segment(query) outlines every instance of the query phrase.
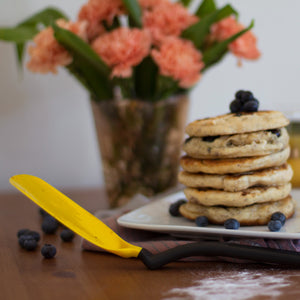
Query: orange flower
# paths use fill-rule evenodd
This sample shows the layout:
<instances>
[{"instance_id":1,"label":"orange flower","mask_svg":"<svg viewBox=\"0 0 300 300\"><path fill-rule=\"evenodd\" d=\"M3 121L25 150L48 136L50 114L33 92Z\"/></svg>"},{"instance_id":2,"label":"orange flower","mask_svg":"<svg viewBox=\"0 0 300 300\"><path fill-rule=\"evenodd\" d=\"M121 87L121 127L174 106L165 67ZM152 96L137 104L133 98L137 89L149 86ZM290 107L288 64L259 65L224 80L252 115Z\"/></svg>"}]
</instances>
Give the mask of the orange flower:
<instances>
[{"instance_id":1,"label":"orange flower","mask_svg":"<svg viewBox=\"0 0 300 300\"><path fill-rule=\"evenodd\" d=\"M150 35L147 31L138 29L130 29L126 27L121 27L100 36L92 43L92 47L95 51L103 60L107 65L113 68L111 77L130 77L132 74L132 67L138 64L149 54L151 43L151 39Z\"/></svg>"},{"instance_id":2,"label":"orange flower","mask_svg":"<svg viewBox=\"0 0 300 300\"><path fill-rule=\"evenodd\" d=\"M142 8L151 8L160 4L163 2L167 2L169 0L138 0L139 3Z\"/></svg>"},{"instance_id":3,"label":"orange flower","mask_svg":"<svg viewBox=\"0 0 300 300\"><path fill-rule=\"evenodd\" d=\"M191 41L186 40L176 37L169 37L163 41L161 45L159 50L154 49L151 53L154 60L159 67L160 73L165 76L169 76L179 81L179 85L183 88L188 88L195 84L199 80L201 76L200 72L204 66L204 64L202 61L202 54L196 49Z\"/></svg>"},{"instance_id":4,"label":"orange flower","mask_svg":"<svg viewBox=\"0 0 300 300\"><path fill-rule=\"evenodd\" d=\"M191 15L185 7L178 3L173 3L166 1L162 1L156 5L150 10L145 10L143 16L143 24L145 28L149 29L151 33L155 43L158 44L163 41L165 37L170 35L175 36L180 36L181 32L191 25L198 21L198 17Z\"/></svg>"},{"instance_id":5,"label":"orange flower","mask_svg":"<svg viewBox=\"0 0 300 300\"><path fill-rule=\"evenodd\" d=\"M229 49L232 53L238 57L242 58L251 59L257 59L260 55L260 53L256 46L256 38L251 31L247 31L247 32L234 41L229 45ZM233 17L229 17L220 21L212 26L211 30L212 38L218 41L226 40L227 39L245 28L242 24L238 23Z\"/></svg>"},{"instance_id":6,"label":"orange flower","mask_svg":"<svg viewBox=\"0 0 300 300\"><path fill-rule=\"evenodd\" d=\"M88 22L88 26L87 30L88 32L88 36L90 40L103 33L104 32L104 28L101 22L106 21L109 25L112 24L114 17L123 13L124 13L124 9L123 4L121 0L89 0L88 3L83 6L79 12L78 17L79 20L84 20Z\"/></svg>"},{"instance_id":7,"label":"orange flower","mask_svg":"<svg viewBox=\"0 0 300 300\"><path fill-rule=\"evenodd\" d=\"M72 62L72 58L68 51L64 48L56 41L52 27L48 27L37 34L33 40L35 44L29 47L28 51L31 56L31 58L27 65L27 68L34 72L45 73L51 72L53 73L57 73L57 66L66 66ZM86 22L71 23L61 19L56 22L58 26L71 31L79 36L85 40L86 40Z\"/></svg>"}]
</instances>

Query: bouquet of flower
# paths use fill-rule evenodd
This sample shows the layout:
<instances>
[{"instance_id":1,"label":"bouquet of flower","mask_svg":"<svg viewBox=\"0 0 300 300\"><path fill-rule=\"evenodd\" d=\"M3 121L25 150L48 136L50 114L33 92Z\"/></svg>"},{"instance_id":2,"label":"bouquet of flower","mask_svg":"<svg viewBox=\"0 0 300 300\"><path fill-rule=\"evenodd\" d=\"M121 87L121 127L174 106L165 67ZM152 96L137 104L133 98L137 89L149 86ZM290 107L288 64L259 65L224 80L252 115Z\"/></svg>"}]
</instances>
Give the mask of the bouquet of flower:
<instances>
[{"instance_id":1,"label":"bouquet of flower","mask_svg":"<svg viewBox=\"0 0 300 300\"><path fill-rule=\"evenodd\" d=\"M193 0L183 0L175 2L163 0L89 0L80 10L76 21L70 21L59 9L48 8L34 15L12 28L0 28L0 39L15 43L19 64L23 62L24 50L28 41L33 40L33 44L28 47L30 59L26 66L33 72L45 73L49 72L56 73L58 67L65 67L85 86L94 100L99 101L112 99L116 98L116 93L124 98L145 100L153 102L174 95L186 92L196 84L206 70L221 60L227 52L231 52L240 59L256 59L261 55L256 47L256 39L250 30L253 26L253 21L247 28L238 22L238 13L232 6L228 5L218 8L213 0L203 0L193 13L187 8Z\"/></svg>"}]
</instances>

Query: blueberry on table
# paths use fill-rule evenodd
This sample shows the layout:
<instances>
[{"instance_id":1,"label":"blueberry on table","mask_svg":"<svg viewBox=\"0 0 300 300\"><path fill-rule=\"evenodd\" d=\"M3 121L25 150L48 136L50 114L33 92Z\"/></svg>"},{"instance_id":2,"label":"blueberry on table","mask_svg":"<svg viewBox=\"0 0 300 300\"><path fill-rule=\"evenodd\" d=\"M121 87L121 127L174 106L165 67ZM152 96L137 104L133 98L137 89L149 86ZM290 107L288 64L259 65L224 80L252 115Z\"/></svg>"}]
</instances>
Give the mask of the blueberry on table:
<instances>
[{"instance_id":1,"label":"blueberry on table","mask_svg":"<svg viewBox=\"0 0 300 300\"><path fill-rule=\"evenodd\" d=\"M39 212L40 214L43 218L49 215L46 211L41 208L39 208Z\"/></svg>"},{"instance_id":2,"label":"blueberry on table","mask_svg":"<svg viewBox=\"0 0 300 300\"><path fill-rule=\"evenodd\" d=\"M58 221L53 217L49 215L44 218L41 226L44 233L49 234L54 234L56 231L59 225Z\"/></svg>"},{"instance_id":3,"label":"blueberry on table","mask_svg":"<svg viewBox=\"0 0 300 300\"><path fill-rule=\"evenodd\" d=\"M177 217L177 216L181 216L180 212L179 211L180 206L186 203L187 201L185 199L182 199L178 200L170 205L169 210L170 215Z\"/></svg>"},{"instance_id":4,"label":"blueberry on table","mask_svg":"<svg viewBox=\"0 0 300 300\"><path fill-rule=\"evenodd\" d=\"M24 244L24 249L29 250L27 251L32 251L36 249L38 244L37 245L37 241L32 237L31 239L25 239Z\"/></svg>"},{"instance_id":5,"label":"blueberry on table","mask_svg":"<svg viewBox=\"0 0 300 300\"><path fill-rule=\"evenodd\" d=\"M231 229L235 230L239 229L240 225L240 224L236 219L232 218L228 219L224 222L224 227L227 229Z\"/></svg>"},{"instance_id":6,"label":"blueberry on table","mask_svg":"<svg viewBox=\"0 0 300 300\"><path fill-rule=\"evenodd\" d=\"M205 216L198 216L195 220L196 225L199 227L204 227L208 225L209 223L208 218Z\"/></svg>"},{"instance_id":7,"label":"blueberry on table","mask_svg":"<svg viewBox=\"0 0 300 300\"><path fill-rule=\"evenodd\" d=\"M46 258L53 258L56 254L56 247L53 245L49 244L45 244L42 248L41 250L41 254Z\"/></svg>"},{"instance_id":8,"label":"blueberry on table","mask_svg":"<svg viewBox=\"0 0 300 300\"><path fill-rule=\"evenodd\" d=\"M30 240L34 239L31 235L25 234L23 235L21 235L18 240L19 244L22 248L25 248L25 242L26 240Z\"/></svg>"},{"instance_id":9,"label":"blueberry on table","mask_svg":"<svg viewBox=\"0 0 300 300\"><path fill-rule=\"evenodd\" d=\"M19 239L20 236L28 234L30 231L29 229L21 229L17 232L17 236Z\"/></svg>"},{"instance_id":10,"label":"blueberry on table","mask_svg":"<svg viewBox=\"0 0 300 300\"><path fill-rule=\"evenodd\" d=\"M271 219L272 220L277 221L275 220L279 220L281 222L282 226L285 224L286 218L284 214L280 212L276 212L272 214Z\"/></svg>"},{"instance_id":11,"label":"blueberry on table","mask_svg":"<svg viewBox=\"0 0 300 300\"><path fill-rule=\"evenodd\" d=\"M268 224L268 227L270 231L275 232L280 230L282 226L282 225L281 221L277 220L270 220Z\"/></svg>"},{"instance_id":12,"label":"blueberry on table","mask_svg":"<svg viewBox=\"0 0 300 300\"><path fill-rule=\"evenodd\" d=\"M72 241L75 235L74 236L74 232L69 229L63 229L60 234L61 239L65 242L68 242Z\"/></svg>"},{"instance_id":13,"label":"blueberry on table","mask_svg":"<svg viewBox=\"0 0 300 300\"><path fill-rule=\"evenodd\" d=\"M28 233L28 235L30 235L38 242L40 239L40 234L38 232L30 230Z\"/></svg>"}]
</instances>

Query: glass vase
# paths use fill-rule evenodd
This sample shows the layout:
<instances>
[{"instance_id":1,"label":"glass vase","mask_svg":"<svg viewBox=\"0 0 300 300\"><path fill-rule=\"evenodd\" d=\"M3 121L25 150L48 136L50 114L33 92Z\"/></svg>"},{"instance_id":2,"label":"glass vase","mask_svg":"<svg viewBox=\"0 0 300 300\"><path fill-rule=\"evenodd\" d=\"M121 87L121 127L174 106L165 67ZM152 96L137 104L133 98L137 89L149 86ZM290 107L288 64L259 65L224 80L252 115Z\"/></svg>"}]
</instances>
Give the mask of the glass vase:
<instances>
[{"instance_id":1,"label":"glass vase","mask_svg":"<svg viewBox=\"0 0 300 300\"><path fill-rule=\"evenodd\" d=\"M127 203L135 194L142 194L146 196L153 196L177 185L177 177L186 121L188 105L188 96L184 94L171 97L167 99L155 102L149 102L136 99L127 99L96 102L92 100L92 107L101 157L103 174L110 207L117 207Z\"/></svg>"}]
</instances>

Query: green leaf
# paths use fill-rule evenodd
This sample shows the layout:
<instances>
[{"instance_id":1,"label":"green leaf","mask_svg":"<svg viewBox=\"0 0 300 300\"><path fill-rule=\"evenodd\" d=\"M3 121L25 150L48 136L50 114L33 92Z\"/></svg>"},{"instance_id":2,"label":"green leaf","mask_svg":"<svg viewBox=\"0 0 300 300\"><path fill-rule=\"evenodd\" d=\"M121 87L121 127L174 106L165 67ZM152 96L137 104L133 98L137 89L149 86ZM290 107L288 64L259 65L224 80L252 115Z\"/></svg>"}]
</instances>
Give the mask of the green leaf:
<instances>
[{"instance_id":1,"label":"green leaf","mask_svg":"<svg viewBox=\"0 0 300 300\"><path fill-rule=\"evenodd\" d=\"M176 90L177 92L179 88L178 86L178 82L173 79L173 78L161 75L158 75L157 78L157 84L156 82L157 87L156 91L155 100L158 101L166 98L174 94L176 94Z\"/></svg>"},{"instance_id":2,"label":"green leaf","mask_svg":"<svg viewBox=\"0 0 300 300\"><path fill-rule=\"evenodd\" d=\"M92 97L93 100L98 101L105 100L109 100L113 98L113 94L111 90L106 86L105 81L106 81L93 66L86 64L84 60L81 60L81 58L73 57L73 62L66 67L72 75L74 75L79 81L88 91Z\"/></svg>"},{"instance_id":3,"label":"green leaf","mask_svg":"<svg viewBox=\"0 0 300 300\"><path fill-rule=\"evenodd\" d=\"M0 28L0 39L6 41L18 43L22 43L27 41L31 39L38 33L37 29L31 26L19 26L21 27L9 28Z\"/></svg>"},{"instance_id":4,"label":"green leaf","mask_svg":"<svg viewBox=\"0 0 300 300\"><path fill-rule=\"evenodd\" d=\"M221 9L219 11L216 18L215 22L217 22L223 19L232 15L236 15L234 16L238 17L238 13L231 5L227 5L225 6Z\"/></svg>"},{"instance_id":5,"label":"green leaf","mask_svg":"<svg viewBox=\"0 0 300 300\"><path fill-rule=\"evenodd\" d=\"M122 1L124 5L127 9L129 13L129 15L132 19L134 23L135 26L141 28L142 26L142 22L141 18L142 14L140 6L137 0L122 0Z\"/></svg>"},{"instance_id":6,"label":"green leaf","mask_svg":"<svg viewBox=\"0 0 300 300\"><path fill-rule=\"evenodd\" d=\"M217 8L217 7L214 0L203 0L201 4L197 10L195 14L199 17L201 18L208 14L210 14L216 10Z\"/></svg>"},{"instance_id":7,"label":"green leaf","mask_svg":"<svg viewBox=\"0 0 300 300\"><path fill-rule=\"evenodd\" d=\"M24 50L27 42L33 39L35 35L39 32L40 28L39 25L43 24L46 27L52 24L55 20L60 18L67 19L67 18L62 12L54 8L50 7L41 11L26 19L14 27L6 28L0 28L0 40L3 40L16 43L16 50L17 58L19 65L22 65L24 54Z\"/></svg>"},{"instance_id":8,"label":"green leaf","mask_svg":"<svg viewBox=\"0 0 300 300\"><path fill-rule=\"evenodd\" d=\"M177 2L180 2L183 6L188 7L193 0L180 0Z\"/></svg>"},{"instance_id":9,"label":"green leaf","mask_svg":"<svg viewBox=\"0 0 300 300\"><path fill-rule=\"evenodd\" d=\"M73 62L70 68L71 72L74 68L75 75L80 77L84 79L86 83L89 87L91 93L100 100L105 99L109 99L113 97L112 87L109 81L110 69L101 59L93 49L79 37L68 30L66 30L54 24L52 25L54 32L55 37L60 44L70 52L73 57Z\"/></svg>"},{"instance_id":10,"label":"green leaf","mask_svg":"<svg viewBox=\"0 0 300 300\"><path fill-rule=\"evenodd\" d=\"M18 26L22 26L27 25L36 27L37 25L42 24L46 27L52 25L55 21L56 20L61 18L67 20L68 20L68 16L67 18L61 11L57 9L52 7L48 7L28 18L21 22Z\"/></svg>"},{"instance_id":11,"label":"green leaf","mask_svg":"<svg viewBox=\"0 0 300 300\"><path fill-rule=\"evenodd\" d=\"M158 73L158 68L151 57L152 56L147 56L135 69L134 75L135 83L135 87L136 93L138 98L145 99L153 99L155 93L156 85L156 80Z\"/></svg>"},{"instance_id":12,"label":"green leaf","mask_svg":"<svg viewBox=\"0 0 300 300\"><path fill-rule=\"evenodd\" d=\"M32 26L37 29L39 25L42 24L46 27L50 26L53 23L58 19L63 19L68 20L68 16L67 18L61 11L57 9L52 7L49 7L37 13L20 23L18 26ZM16 45L17 51L17 56L18 62L20 66L22 65L26 43L22 43L22 45ZM31 38L27 40L30 40L34 37Z\"/></svg>"},{"instance_id":13,"label":"green leaf","mask_svg":"<svg viewBox=\"0 0 300 300\"><path fill-rule=\"evenodd\" d=\"M204 43L208 33L210 32L210 29L213 24L214 23L222 19L235 13L235 11L230 5L226 5L226 6L211 13L206 15L202 18L196 23L192 25L188 28L182 33L182 37L191 40L194 44L196 48L201 49Z\"/></svg>"},{"instance_id":14,"label":"green leaf","mask_svg":"<svg viewBox=\"0 0 300 300\"><path fill-rule=\"evenodd\" d=\"M229 44L241 36L248 31L253 28L254 24L253 20L250 25L246 28L236 34L225 40L216 44L207 50L203 53L203 60L205 64L205 69L204 67L203 71L210 67L214 64L220 61L226 53L227 53Z\"/></svg>"},{"instance_id":15,"label":"green leaf","mask_svg":"<svg viewBox=\"0 0 300 300\"><path fill-rule=\"evenodd\" d=\"M24 53L25 43L16 43L15 48L18 64L20 69L22 69L22 63L24 55Z\"/></svg>"}]
</instances>

